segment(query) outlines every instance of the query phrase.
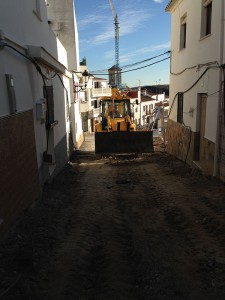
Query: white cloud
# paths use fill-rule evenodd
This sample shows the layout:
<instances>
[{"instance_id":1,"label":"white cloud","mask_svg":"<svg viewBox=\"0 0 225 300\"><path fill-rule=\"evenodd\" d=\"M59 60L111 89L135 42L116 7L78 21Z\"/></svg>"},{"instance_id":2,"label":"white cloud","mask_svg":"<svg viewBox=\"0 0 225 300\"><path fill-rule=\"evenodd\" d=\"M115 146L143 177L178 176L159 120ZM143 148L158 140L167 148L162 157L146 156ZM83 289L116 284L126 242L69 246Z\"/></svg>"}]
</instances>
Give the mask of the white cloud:
<instances>
[{"instance_id":1,"label":"white cloud","mask_svg":"<svg viewBox=\"0 0 225 300\"><path fill-rule=\"evenodd\" d=\"M143 25L144 27L144 22L148 20L152 17L152 14L148 11L140 9L135 9L137 10L126 10L123 12L122 13L119 19L121 29L120 32L121 36L133 33L140 29Z\"/></svg>"},{"instance_id":2,"label":"white cloud","mask_svg":"<svg viewBox=\"0 0 225 300\"><path fill-rule=\"evenodd\" d=\"M77 21L79 31L87 30L89 28L87 27L93 28L93 26L104 23L108 21L108 19L106 11L108 10L106 6L104 4L103 6L99 6L97 9L90 14L88 14L82 17L80 15ZM100 16L102 17L99 17Z\"/></svg>"},{"instance_id":3,"label":"white cloud","mask_svg":"<svg viewBox=\"0 0 225 300\"><path fill-rule=\"evenodd\" d=\"M156 3L163 3L165 1L163 0L152 0Z\"/></svg>"},{"instance_id":4,"label":"white cloud","mask_svg":"<svg viewBox=\"0 0 225 300\"><path fill-rule=\"evenodd\" d=\"M121 54L120 59L121 66L124 65L129 64L130 61L135 62L140 61L140 57L144 57L141 55L145 54L147 55L153 52L159 52L163 53L169 50L170 48L170 41L160 44L147 47L140 48L135 51L129 52L131 53L126 52L126 54ZM155 55L151 55L151 57L153 56ZM158 55L158 54L159 53L155 54ZM147 59L146 57L145 59Z\"/></svg>"},{"instance_id":5,"label":"white cloud","mask_svg":"<svg viewBox=\"0 0 225 300\"><path fill-rule=\"evenodd\" d=\"M78 22L79 30L83 30L90 25L96 24L100 24L102 21L99 17L94 14L93 15L89 15L83 19L78 20Z\"/></svg>"},{"instance_id":6,"label":"white cloud","mask_svg":"<svg viewBox=\"0 0 225 300\"><path fill-rule=\"evenodd\" d=\"M160 44L147 47L144 47L138 50L137 52L140 53L150 53L156 51L162 50L166 50L170 48L170 41L167 42L162 44Z\"/></svg>"},{"instance_id":7,"label":"white cloud","mask_svg":"<svg viewBox=\"0 0 225 300\"><path fill-rule=\"evenodd\" d=\"M78 28L80 32L86 31L86 36L82 35L82 39L80 39L80 43L83 46L88 45L95 46L104 44L113 39L115 35L115 32L113 16L109 7L103 6L91 14L88 15L83 18L78 20ZM133 33L139 30L144 25L145 21L149 20L152 16L150 12L145 9L134 7L129 2L129 6L125 7L120 7L120 11L118 11L118 19L120 27L120 37L128 35Z\"/></svg>"}]
</instances>

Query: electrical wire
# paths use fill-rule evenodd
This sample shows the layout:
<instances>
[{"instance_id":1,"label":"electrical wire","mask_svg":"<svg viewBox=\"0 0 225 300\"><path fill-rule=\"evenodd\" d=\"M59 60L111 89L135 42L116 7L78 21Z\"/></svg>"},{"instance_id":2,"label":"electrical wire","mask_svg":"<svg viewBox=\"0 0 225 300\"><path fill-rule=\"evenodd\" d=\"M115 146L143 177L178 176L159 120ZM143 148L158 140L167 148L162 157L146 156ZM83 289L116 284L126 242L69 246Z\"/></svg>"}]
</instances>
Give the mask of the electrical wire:
<instances>
[{"instance_id":1,"label":"electrical wire","mask_svg":"<svg viewBox=\"0 0 225 300\"><path fill-rule=\"evenodd\" d=\"M168 59L170 59L170 57L168 57L166 58L155 62L151 64L150 64L137 68L125 71L118 71L117 74L120 74L129 72L134 71L148 67L153 65L159 63ZM92 75L108 75L108 73L104 73L98 74L92 73Z\"/></svg>"},{"instance_id":2,"label":"electrical wire","mask_svg":"<svg viewBox=\"0 0 225 300\"><path fill-rule=\"evenodd\" d=\"M205 69L205 70L197 80L187 89L183 92L181 93L184 94L190 91L201 79L208 71L209 69L216 68L220 68L220 66L213 66L215 67L211 66L210 68L210 66ZM191 127L186 125L185 124L182 120L182 124L187 128L189 128L190 132L190 136L189 143L184 163L186 164L187 158L190 150L191 140ZM170 115L170 114L172 110L172 108L176 98L181 92L177 92L174 97L168 114L168 119ZM212 94L212 95L216 93L216 92Z\"/></svg>"},{"instance_id":3,"label":"electrical wire","mask_svg":"<svg viewBox=\"0 0 225 300\"><path fill-rule=\"evenodd\" d=\"M49 117L50 119L49 112L49 100L47 90L46 82L47 78L43 73L40 66L38 64L35 59L23 53L14 47L0 40L0 47L7 47L13 50L31 62L36 68L36 69L41 76L43 83L44 87L44 91L46 100L47 107L46 116L46 128L48 132L47 133L47 140L46 145L47 143L47 148L46 152L48 151L49 137L49 130L50 132L49 123Z\"/></svg>"},{"instance_id":4,"label":"electrical wire","mask_svg":"<svg viewBox=\"0 0 225 300\"><path fill-rule=\"evenodd\" d=\"M166 51L168 52L165 52L156 56L143 60L138 62L127 65L120 67L123 69L130 67L132 67L136 65L141 64L145 62L149 61L161 56L168 54L170 54L171 51Z\"/></svg>"},{"instance_id":5,"label":"electrical wire","mask_svg":"<svg viewBox=\"0 0 225 300\"><path fill-rule=\"evenodd\" d=\"M184 94L190 91L201 79L206 73L210 69L215 67L207 67L205 70L197 80L186 90L182 92L178 92L175 95L173 99L172 104L169 111L168 116L169 117L172 110L172 108L176 98L178 95L180 93ZM218 68L220 67L216 67L214 68Z\"/></svg>"},{"instance_id":6,"label":"electrical wire","mask_svg":"<svg viewBox=\"0 0 225 300\"><path fill-rule=\"evenodd\" d=\"M222 91L224 90L222 89L219 90L210 94L205 95L207 96L207 98L211 96L221 92ZM192 111L196 111L197 109L201 104L198 104L195 108L194 107ZM183 112L184 114L188 114L191 112L189 111L187 112Z\"/></svg>"},{"instance_id":7,"label":"electrical wire","mask_svg":"<svg viewBox=\"0 0 225 300\"><path fill-rule=\"evenodd\" d=\"M46 152L48 152L49 142L50 128L49 119L50 121L49 108L49 101L47 88L46 81L48 79L43 73L40 67L37 63L35 59L23 53L7 43L0 41L0 47L7 47L13 50L22 56L27 59L32 63L34 64L37 70L41 76L43 82L44 88L44 92L46 100L47 109L46 114L46 125L47 135L46 148ZM70 136L74 149L76 149L76 147L73 140L72 133L72 132L71 112L69 108L68 92L66 88L63 83L62 79L61 78L57 72L55 72L53 76L51 78L53 79L56 75L59 77L60 81L64 88L66 92L66 96L68 107L68 112L70 124Z\"/></svg>"},{"instance_id":8,"label":"electrical wire","mask_svg":"<svg viewBox=\"0 0 225 300\"><path fill-rule=\"evenodd\" d=\"M199 69L206 66L215 65L219 66L218 62L216 61L213 62L210 62L202 64L195 65L191 67L188 67L179 72L175 73L171 71L171 65L170 68L170 74L176 76L180 75L186 71L189 70L198 68L196 69Z\"/></svg>"},{"instance_id":9,"label":"electrical wire","mask_svg":"<svg viewBox=\"0 0 225 300\"><path fill-rule=\"evenodd\" d=\"M6 47L10 48L25 58L29 60L33 63L35 62L33 58L27 55L26 55L14 47L10 45L9 44L4 42L1 40L0 41L0 47Z\"/></svg>"},{"instance_id":10,"label":"electrical wire","mask_svg":"<svg viewBox=\"0 0 225 300\"><path fill-rule=\"evenodd\" d=\"M23 53L14 47L0 40L0 47L7 47L13 50L28 60L35 65L35 66L37 70L42 76L43 78L48 79L42 72L40 67L37 63L35 59L31 57L30 56Z\"/></svg>"},{"instance_id":11,"label":"electrical wire","mask_svg":"<svg viewBox=\"0 0 225 300\"><path fill-rule=\"evenodd\" d=\"M40 74L42 78L44 86L45 94L47 105L47 116L46 114L47 125L49 125L49 105L47 89L46 82L44 81L48 78L42 72L40 67L35 60L31 57L22 53L22 52L18 50L14 47L4 42L0 41L0 47L6 47L10 48L19 54L33 63ZM169 59L171 58L169 57L163 59L147 65L137 68L125 71L121 71L117 73L125 73L145 68ZM212 64L219 64L216 62L210 62L206 64L197 65L189 68L185 68L185 69L178 73L169 72L173 75L179 75L186 71L187 70L208 65L208 66ZM169 51L168 51L164 53L148 59L138 62L122 67L125 68L137 65L153 59L169 53L171 52ZM209 69L214 67L207 67L205 71L202 74L188 89L181 93L183 93L184 94L191 90L201 79ZM58 73L56 72L52 78L53 78L57 75L66 92L67 103L68 101L68 92L64 85L62 80ZM168 114L168 119L169 117L171 112L176 98L178 96L179 92L174 96L174 98ZM48 129L47 142L47 151L48 149L49 135L49 131ZM91 71L92 75L108 75L108 73L106 74L102 73L98 74L95 74ZM190 147L190 142L189 144L188 151L185 159L185 163L186 161ZM190 132L191 131L191 127L190 126L186 126L183 121L183 123L182 124L186 127L190 128ZM72 143L75 148L76 148L74 144L73 139L72 138ZM70 119L70 109L69 111L69 121ZM70 124L71 126L71 122L70 120Z\"/></svg>"},{"instance_id":12,"label":"electrical wire","mask_svg":"<svg viewBox=\"0 0 225 300\"><path fill-rule=\"evenodd\" d=\"M163 53L153 57L137 62L123 66L122 65L121 69L125 69L129 67L135 66L136 65L141 64L148 61L152 60L156 58L170 53L172 51L167 51ZM109 70L104 69L102 70L89 71L91 72L89 73L93 73L97 74L96 73L106 72ZM101 75L100 73L99 75Z\"/></svg>"},{"instance_id":13,"label":"electrical wire","mask_svg":"<svg viewBox=\"0 0 225 300\"><path fill-rule=\"evenodd\" d=\"M166 60L171 58L169 57L166 58L161 60L160 60L151 64L146 65L141 67L129 70L120 72L121 73L125 73L129 72L134 71L148 67L156 64Z\"/></svg>"}]
</instances>

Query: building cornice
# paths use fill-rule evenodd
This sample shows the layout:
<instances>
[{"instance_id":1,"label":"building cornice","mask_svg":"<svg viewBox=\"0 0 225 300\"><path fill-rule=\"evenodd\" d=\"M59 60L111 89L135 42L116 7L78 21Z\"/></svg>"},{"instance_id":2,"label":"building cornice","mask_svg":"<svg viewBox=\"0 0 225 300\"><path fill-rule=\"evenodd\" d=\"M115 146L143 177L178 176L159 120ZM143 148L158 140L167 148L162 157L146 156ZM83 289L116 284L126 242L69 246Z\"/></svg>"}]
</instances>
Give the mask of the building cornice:
<instances>
[{"instance_id":1,"label":"building cornice","mask_svg":"<svg viewBox=\"0 0 225 300\"><path fill-rule=\"evenodd\" d=\"M179 0L170 0L168 4L165 9L166 12L170 12L174 6L178 1Z\"/></svg>"}]
</instances>

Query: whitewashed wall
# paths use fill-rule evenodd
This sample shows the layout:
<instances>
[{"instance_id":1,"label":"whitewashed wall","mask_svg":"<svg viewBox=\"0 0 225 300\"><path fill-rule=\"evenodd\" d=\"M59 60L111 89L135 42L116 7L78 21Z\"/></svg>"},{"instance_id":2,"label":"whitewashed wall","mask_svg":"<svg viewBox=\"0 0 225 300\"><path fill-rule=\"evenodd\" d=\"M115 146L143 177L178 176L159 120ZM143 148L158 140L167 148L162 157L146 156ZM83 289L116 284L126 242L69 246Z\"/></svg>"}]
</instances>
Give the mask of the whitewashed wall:
<instances>
[{"instance_id":1,"label":"whitewashed wall","mask_svg":"<svg viewBox=\"0 0 225 300\"><path fill-rule=\"evenodd\" d=\"M214 66L221 64L220 49L220 43L221 35L220 31L221 25L221 0L213 1L212 30L212 34L204 38L201 38L201 0L193 1L183 0L177 2L171 12L171 71L180 75L175 75L171 74L170 81L170 106L172 103L176 93L185 91L191 87L198 79L207 67L200 65L215 62ZM191 126L193 131L197 131L197 107L198 93L206 93L209 95L207 101L207 110L206 114L207 119L205 137L214 142L216 139L218 103L219 103L219 94L215 92L220 90L219 80L220 72L219 68L209 70L199 82L188 92L184 94L184 122L187 126ZM180 50L180 18L187 13L187 41L185 49ZM170 118L176 121L177 111L176 112L177 103L175 100L170 116ZM187 112L194 107L194 114L192 115ZM186 69L181 75L179 73Z\"/></svg>"},{"instance_id":2,"label":"whitewashed wall","mask_svg":"<svg viewBox=\"0 0 225 300\"><path fill-rule=\"evenodd\" d=\"M58 125L54 127L54 148L61 147L60 144L69 135L70 125L70 121L67 116L67 107L71 108L71 101L73 90L72 73L67 71L69 62L76 67L79 56L73 55L73 62L69 61L67 50L54 33L48 23L48 17L46 4L44 0L36 1L24 0L18 1L8 0L6 1L0 1L0 12L1 10L0 26L2 42L9 44L25 55L30 54L28 50L34 46L42 49L46 56L46 61L42 63L38 62L44 77L49 77L45 84L53 86L54 102L54 112L55 118L58 122ZM1 92L0 111L0 117L10 115L7 91L5 80L5 74L13 74L16 99L17 112L21 112L32 109L34 113L34 122L36 146L38 169L43 168L43 154L47 146L45 122L36 119L36 103L43 98L43 79L32 63L21 55L8 47L0 48L0 88ZM81 133L79 122L79 114L76 112L78 128ZM37 11L36 3L40 4L40 10ZM50 59L52 67L46 66ZM50 174L54 171L54 167L51 166ZM47 177L47 172L45 171L44 177ZM63 160L58 164L63 165ZM62 151L68 152L68 148ZM79 46L73 45L74 49ZM71 117L76 118L74 113ZM77 35L75 41L78 42ZM55 76L55 72L60 72ZM72 8L74 7L72 0ZM62 79L62 83L58 76ZM57 169L57 161L55 167Z\"/></svg>"}]
</instances>

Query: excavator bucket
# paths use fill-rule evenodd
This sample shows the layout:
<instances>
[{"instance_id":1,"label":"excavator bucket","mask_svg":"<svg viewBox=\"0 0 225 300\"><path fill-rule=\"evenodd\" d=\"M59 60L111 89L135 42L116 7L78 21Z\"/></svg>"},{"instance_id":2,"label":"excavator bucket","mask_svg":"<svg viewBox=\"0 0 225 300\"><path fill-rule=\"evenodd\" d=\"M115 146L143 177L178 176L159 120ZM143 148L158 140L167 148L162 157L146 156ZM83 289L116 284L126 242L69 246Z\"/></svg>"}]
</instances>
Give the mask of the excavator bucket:
<instances>
[{"instance_id":1,"label":"excavator bucket","mask_svg":"<svg viewBox=\"0 0 225 300\"><path fill-rule=\"evenodd\" d=\"M124 153L154 153L153 140L153 131L115 131L113 132L95 132L95 154Z\"/></svg>"}]
</instances>

